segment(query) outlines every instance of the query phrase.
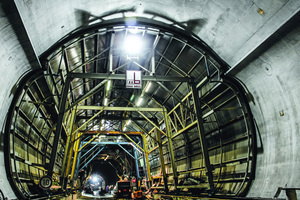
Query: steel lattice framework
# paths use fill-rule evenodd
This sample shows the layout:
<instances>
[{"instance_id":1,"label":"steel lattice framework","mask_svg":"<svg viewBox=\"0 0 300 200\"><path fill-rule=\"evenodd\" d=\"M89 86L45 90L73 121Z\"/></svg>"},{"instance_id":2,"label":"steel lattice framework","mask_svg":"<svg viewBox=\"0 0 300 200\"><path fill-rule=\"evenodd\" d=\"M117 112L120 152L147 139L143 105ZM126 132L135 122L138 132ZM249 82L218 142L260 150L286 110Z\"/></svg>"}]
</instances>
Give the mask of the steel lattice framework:
<instances>
[{"instance_id":1,"label":"steel lattice framework","mask_svg":"<svg viewBox=\"0 0 300 200\"><path fill-rule=\"evenodd\" d=\"M11 107L6 128L6 142L8 142L6 163L11 177L11 181L25 198L32 198L44 195L43 191L33 189L43 175L52 176L62 188L66 188L69 178L72 183L76 181L77 173L95 159L109 154L104 147L108 145L114 145L124 151L126 160L134 162L136 168L143 167L148 179L155 182L163 180L163 186L157 186L156 189L183 191L190 191L190 193L215 194L234 196L243 195L251 182L255 165L255 132L251 113L241 84L233 78L223 75L229 68L205 43L178 24L170 21L170 24L143 18L135 17L133 22L127 18L101 21L75 31L59 41L40 57L41 69L31 73L23 80L24 86L20 87ZM130 35L137 35L145 41L144 48L137 57L129 57L122 48L123 40ZM125 88L126 70L142 70L143 89L134 90ZM100 135L111 137L111 143L100 143ZM139 166L140 159L144 161L145 165ZM125 164L120 161L120 165L133 166ZM151 82L152 86L146 89ZM121 137L116 138L115 134Z\"/></svg>"}]
</instances>

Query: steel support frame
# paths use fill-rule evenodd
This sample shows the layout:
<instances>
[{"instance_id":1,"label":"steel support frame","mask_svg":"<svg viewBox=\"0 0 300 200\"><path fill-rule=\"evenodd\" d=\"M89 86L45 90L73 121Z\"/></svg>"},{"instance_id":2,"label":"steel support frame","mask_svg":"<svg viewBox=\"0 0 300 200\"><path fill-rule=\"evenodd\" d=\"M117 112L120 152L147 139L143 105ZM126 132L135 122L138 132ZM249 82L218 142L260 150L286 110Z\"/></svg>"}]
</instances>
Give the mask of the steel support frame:
<instances>
[{"instance_id":1,"label":"steel support frame","mask_svg":"<svg viewBox=\"0 0 300 200\"><path fill-rule=\"evenodd\" d=\"M133 142L135 141L131 139L128 135L124 133L123 135L127 136L125 137L127 138L137 147L143 152L144 152L144 149L141 147L135 142Z\"/></svg>"},{"instance_id":2,"label":"steel support frame","mask_svg":"<svg viewBox=\"0 0 300 200\"><path fill-rule=\"evenodd\" d=\"M123 149L126 153L134 159L136 158L128 152L121 144L118 144L119 147Z\"/></svg>"},{"instance_id":3,"label":"steel support frame","mask_svg":"<svg viewBox=\"0 0 300 200\"><path fill-rule=\"evenodd\" d=\"M138 183L138 182L140 179L139 169L138 160L137 150L135 148L134 150L134 154L136 167L137 181L137 185Z\"/></svg>"},{"instance_id":4,"label":"steel support frame","mask_svg":"<svg viewBox=\"0 0 300 200\"><path fill-rule=\"evenodd\" d=\"M168 178L166 172L164 160L163 150L162 147L161 136L160 132L156 129L154 130L157 138L158 147L159 151L159 155L161 166L161 170L163 175L164 185L165 192L167 193L169 192L168 185Z\"/></svg>"},{"instance_id":5,"label":"steel support frame","mask_svg":"<svg viewBox=\"0 0 300 200\"><path fill-rule=\"evenodd\" d=\"M76 110L77 109L73 109L72 112L70 122L70 126L69 133L67 137L67 141L64 155L62 167L62 175L61 173L62 182L61 184L63 189L66 189L67 183L67 179L69 171L70 162L71 162L72 153L73 151L72 152L73 145L72 147L72 142L74 139L75 134L72 134L75 120Z\"/></svg>"},{"instance_id":6,"label":"steel support frame","mask_svg":"<svg viewBox=\"0 0 300 200\"><path fill-rule=\"evenodd\" d=\"M149 155L148 145L146 141L146 137L145 134L142 134L143 144L144 144L145 158L147 168L148 178L150 182L152 179L150 167L149 161L149 157L148 153Z\"/></svg>"},{"instance_id":7,"label":"steel support frame","mask_svg":"<svg viewBox=\"0 0 300 200\"><path fill-rule=\"evenodd\" d=\"M47 174L51 177L52 177L57 153L59 140L60 138L63 126L63 122L64 118L65 110L67 102L68 93L71 81L71 78L67 76L66 81L63 88L61 95L61 99L59 105L59 112L55 134L52 148L50 161Z\"/></svg>"},{"instance_id":8,"label":"steel support frame","mask_svg":"<svg viewBox=\"0 0 300 200\"><path fill-rule=\"evenodd\" d=\"M78 133L77 136L74 147L75 147L74 152L75 152L74 155L71 174L70 180L71 178L71 182L73 182L75 177L74 178L76 167L78 162L76 162L77 160L78 155L78 151L80 144L80 138L82 133ZM73 188L73 185L72 186Z\"/></svg>"},{"instance_id":9,"label":"steel support frame","mask_svg":"<svg viewBox=\"0 0 300 200\"><path fill-rule=\"evenodd\" d=\"M72 78L82 78L97 79L116 80L126 80L126 74L119 74L101 73L69 73L68 75ZM155 81L166 82L190 82L191 80L191 78L187 77L173 77L159 76L143 75L142 78L143 81L152 81L157 82Z\"/></svg>"},{"instance_id":10,"label":"steel support frame","mask_svg":"<svg viewBox=\"0 0 300 200\"><path fill-rule=\"evenodd\" d=\"M71 143L72 144L69 154L67 165L66 172L66 174L67 178L71 169L70 166L71 166L72 156L74 151L75 154L74 150L75 146L74 147L75 143L75 138L76 134L72 134L72 138ZM75 126L74 128L76 128L76 123Z\"/></svg>"},{"instance_id":11,"label":"steel support frame","mask_svg":"<svg viewBox=\"0 0 300 200\"><path fill-rule=\"evenodd\" d=\"M200 144L201 144L202 154L204 158L205 162L205 164L207 179L209 187L210 193L213 193L214 191L213 175L212 171L212 167L210 163L209 153L208 152L208 148L203 125L203 119L201 105L200 99L198 91L194 82L191 82L190 85L192 90L192 94L194 103L194 107L196 114L197 126L199 134Z\"/></svg>"},{"instance_id":12,"label":"steel support frame","mask_svg":"<svg viewBox=\"0 0 300 200\"><path fill-rule=\"evenodd\" d=\"M80 159L80 160L84 157L95 148L100 144L95 144L94 146L82 155L81 155L79 159Z\"/></svg>"},{"instance_id":13,"label":"steel support frame","mask_svg":"<svg viewBox=\"0 0 300 200\"><path fill-rule=\"evenodd\" d=\"M155 108L137 107L118 107L100 106L77 106L77 109L80 110L92 110L109 111L122 111L137 112L141 111L150 112L163 112L163 108Z\"/></svg>"},{"instance_id":14,"label":"steel support frame","mask_svg":"<svg viewBox=\"0 0 300 200\"><path fill-rule=\"evenodd\" d=\"M170 157L171 161L171 165L173 173L174 183L175 191L177 190L178 180L177 168L175 160L173 144L172 139L170 126L168 118L168 114L166 109L164 109L164 112L163 112L167 135L168 144Z\"/></svg>"},{"instance_id":15,"label":"steel support frame","mask_svg":"<svg viewBox=\"0 0 300 200\"><path fill-rule=\"evenodd\" d=\"M67 109L70 109L77 105L81 102L88 98L92 95L96 93L98 90L102 88L102 86L109 80L104 80L102 81L96 86L82 96L75 100L74 103ZM83 79L85 79L84 77ZM69 77L69 74L68 75Z\"/></svg>"},{"instance_id":16,"label":"steel support frame","mask_svg":"<svg viewBox=\"0 0 300 200\"><path fill-rule=\"evenodd\" d=\"M89 161L88 159L88 162L83 165L78 171L79 172L80 171L92 161L105 147L104 145L99 151L98 149L98 152L94 155L93 156ZM77 172L76 174L78 174Z\"/></svg>"}]
</instances>

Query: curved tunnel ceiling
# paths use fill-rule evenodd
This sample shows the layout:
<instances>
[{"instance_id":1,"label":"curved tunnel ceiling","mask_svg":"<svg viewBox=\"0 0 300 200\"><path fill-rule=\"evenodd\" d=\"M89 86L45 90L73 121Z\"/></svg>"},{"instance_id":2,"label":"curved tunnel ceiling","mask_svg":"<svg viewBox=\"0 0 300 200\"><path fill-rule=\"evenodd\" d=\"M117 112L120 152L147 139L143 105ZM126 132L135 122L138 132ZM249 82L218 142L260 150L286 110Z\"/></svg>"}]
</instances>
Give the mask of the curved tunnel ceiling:
<instances>
[{"instance_id":1,"label":"curved tunnel ceiling","mask_svg":"<svg viewBox=\"0 0 300 200\"><path fill-rule=\"evenodd\" d=\"M87 146L86 152L93 148L93 142L101 142L101 135L106 135L110 142L127 142L133 144L134 148L147 149L151 176L159 176L182 191L186 189L194 193L205 194L212 190L220 195L244 195L251 182L255 165L255 137L251 113L241 85L236 79L223 75L229 68L207 45L194 35L186 31L184 27L166 19L154 20L150 18L133 17L107 20L84 27L74 31L54 45L39 58L44 68L30 73L24 80L24 87L20 87L11 107L9 119L6 128L6 138L7 146L6 164L11 177L11 183L23 197L32 198L45 195L37 187L39 179L47 174L57 179L59 186L63 184L58 177L66 178L70 169L65 169L66 153L72 155L73 150L69 152L69 146L78 145ZM140 70L142 74L142 89L126 89L126 70ZM124 41L131 36L138 36L143 43L140 51L133 55L125 51ZM100 145L97 150L104 156L116 151ZM163 156L166 174L161 174L161 165L159 155ZM126 147L127 152L133 148ZM145 144L142 136L145 133ZM99 154L98 159L102 159Z\"/></svg>"}]
</instances>

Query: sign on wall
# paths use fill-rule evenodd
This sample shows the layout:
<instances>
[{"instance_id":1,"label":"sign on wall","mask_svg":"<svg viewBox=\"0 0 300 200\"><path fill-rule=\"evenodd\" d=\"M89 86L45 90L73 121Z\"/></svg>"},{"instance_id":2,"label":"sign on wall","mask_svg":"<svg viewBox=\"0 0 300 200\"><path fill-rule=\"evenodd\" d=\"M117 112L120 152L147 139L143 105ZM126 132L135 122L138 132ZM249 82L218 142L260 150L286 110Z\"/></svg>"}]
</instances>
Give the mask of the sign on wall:
<instances>
[{"instance_id":1,"label":"sign on wall","mask_svg":"<svg viewBox=\"0 0 300 200\"><path fill-rule=\"evenodd\" d=\"M52 178L48 176L44 176L40 179L39 184L39 186L43 189L47 190L48 189L52 186Z\"/></svg>"},{"instance_id":2,"label":"sign on wall","mask_svg":"<svg viewBox=\"0 0 300 200\"><path fill-rule=\"evenodd\" d=\"M134 88L141 89L142 87L142 81L141 79L142 75L141 71L137 70L127 70L126 73L126 88Z\"/></svg>"}]
</instances>

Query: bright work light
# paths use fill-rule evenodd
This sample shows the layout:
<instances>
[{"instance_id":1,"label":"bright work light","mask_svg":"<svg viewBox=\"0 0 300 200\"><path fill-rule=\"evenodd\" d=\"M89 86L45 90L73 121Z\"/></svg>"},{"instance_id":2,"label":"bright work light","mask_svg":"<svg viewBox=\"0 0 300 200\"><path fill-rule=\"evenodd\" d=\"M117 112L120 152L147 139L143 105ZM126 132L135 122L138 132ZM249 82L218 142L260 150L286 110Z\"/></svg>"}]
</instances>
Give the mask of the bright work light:
<instances>
[{"instance_id":1,"label":"bright work light","mask_svg":"<svg viewBox=\"0 0 300 200\"><path fill-rule=\"evenodd\" d=\"M140 36L138 35L127 35L124 42L124 49L128 56L137 56L140 52L142 48L142 40Z\"/></svg>"},{"instance_id":2,"label":"bright work light","mask_svg":"<svg viewBox=\"0 0 300 200\"><path fill-rule=\"evenodd\" d=\"M140 106L143 100L143 99L144 98L140 97L137 103L137 106Z\"/></svg>"}]
</instances>

